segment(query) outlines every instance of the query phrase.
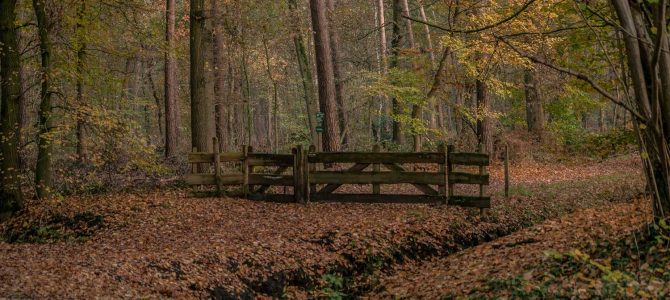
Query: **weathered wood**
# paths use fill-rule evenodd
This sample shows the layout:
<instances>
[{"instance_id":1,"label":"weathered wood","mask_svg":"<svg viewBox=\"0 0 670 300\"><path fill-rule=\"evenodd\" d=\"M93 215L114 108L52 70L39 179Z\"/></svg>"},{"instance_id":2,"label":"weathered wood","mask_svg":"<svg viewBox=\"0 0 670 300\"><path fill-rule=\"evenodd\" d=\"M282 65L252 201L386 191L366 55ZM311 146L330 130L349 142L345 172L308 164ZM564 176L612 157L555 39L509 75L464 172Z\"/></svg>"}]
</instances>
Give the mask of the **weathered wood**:
<instances>
[{"instance_id":1,"label":"weathered wood","mask_svg":"<svg viewBox=\"0 0 670 300\"><path fill-rule=\"evenodd\" d=\"M248 180L249 185L264 185L260 188L267 186L293 186L294 184L293 175L281 175L259 174L249 174L249 182ZM260 193L257 190L256 193ZM263 190L264 192L267 188Z\"/></svg>"},{"instance_id":2,"label":"weathered wood","mask_svg":"<svg viewBox=\"0 0 670 300\"><path fill-rule=\"evenodd\" d=\"M446 156L447 158L446 152L447 154L446 148L444 144L440 144L438 147L438 152L443 153L444 153L445 160L440 163L439 164L438 169L438 173L440 174L444 174L445 181L444 181L439 185L438 186L438 194L443 197L443 203L446 204L447 195L446 192L446 184L447 186L446 178L448 177L446 165Z\"/></svg>"},{"instance_id":3,"label":"weathered wood","mask_svg":"<svg viewBox=\"0 0 670 300\"><path fill-rule=\"evenodd\" d=\"M303 174L302 169L303 165L302 164L303 160L302 156L304 153L302 145L298 145L297 147L293 149L293 153L295 157L294 160L294 165L293 170L294 174L294 194L295 202L301 203L304 200L303 195L303 191L304 191L302 186L304 183L302 176Z\"/></svg>"},{"instance_id":4,"label":"weathered wood","mask_svg":"<svg viewBox=\"0 0 670 300\"><path fill-rule=\"evenodd\" d=\"M373 192L373 194L377 194L377 195L381 193L379 184L373 184L372 188ZM380 164L376 163L377 164L373 164L373 171L376 172L381 172L381 168ZM375 144L373 147L373 152L375 153L379 153L381 150L381 148L379 144Z\"/></svg>"},{"instance_id":5,"label":"weathered wood","mask_svg":"<svg viewBox=\"0 0 670 300\"><path fill-rule=\"evenodd\" d=\"M256 194L257 193L261 194L266 192L272 184L267 184L269 185L263 185L256 190ZM274 175L280 175L290 168L285 166L284 167L280 167L276 170L275 170L271 176ZM293 182L293 180L291 177L291 182ZM287 185L290 186L291 184Z\"/></svg>"},{"instance_id":6,"label":"weathered wood","mask_svg":"<svg viewBox=\"0 0 670 300\"><path fill-rule=\"evenodd\" d=\"M247 162L248 154L248 149L246 145L242 145L243 160L242 163L241 168L243 175L242 189L244 197L246 198L246 197L249 193L249 170Z\"/></svg>"},{"instance_id":7,"label":"weathered wood","mask_svg":"<svg viewBox=\"0 0 670 300\"><path fill-rule=\"evenodd\" d=\"M256 153L249 153L249 166L268 166L293 167L293 162L294 156L290 154L278 154Z\"/></svg>"},{"instance_id":8,"label":"weathered wood","mask_svg":"<svg viewBox=\"0 0 670 300\"><path fill-rule=\"evenodd\" d=\"M317 190L317 185L311 183L311 178L309 174L314 172L317 171L317 164L313 163L310 163L308 158L309 156L310 155L316 152L316 146L312 144L312 145L309 146L308 152L308 157L305 158L307 160L306 164L308 168L308 176L306 180L309 184L309 189L310 193L316 192Z\"/></svg>"},{"instance_id":9,"label":"weathered wood","mask_svg":"<svg viewBox=\"0 0 670 300\"><path fill-rule=\"evenodd\" d=\"M418 189L422 192L427 195L437 195L438 193L436 190L426 184L418 184L414 183L413 186ZM397 164L393 164L385 163L384 166L390 170L393 171L398 172L402 172L406 171L403 167ZM435 173L430 173L433 174Z\"/></svg>"},{"instance_id":10,"label":"weathered wood","mask_svg":"<svg viewBox=\"0 0 670 300\"><path fill-rule=\"evenodd\" d=\"M307 155L308 155L308 150L303 150L303 152L301 158L301 164L302 178L300 178L304 181L302 183L304 202L308 203L311 199L310 195L310 193L311 195L309 181L310 183L310 171L309 171Z\"/></svg>"},{"instance_id":11,"label":"weathered wood","mask_svg":"<svg viewBox=\"0 0 670 300\"><path fill-rule=\"evenodd\" d=\"M485 174L482 175L478 174L474 174L459 172L453 172L449 174L449 183L454 184L470 184L489 185L489 175Z\"/></svg>"},{"instance_id":12,"label":"weathered wood","mask_svg":"<svg viewBox=\"0 0 670 300\"><path fill-rule=\"evenodd\" d=\"M217 183L216 176L213 174L188 174L184 176L184 181L189 185L216 185ZM242 174L232 174L228 175L221 175L219 181L221 185L238 185L243 184L244 180Z\"/></svg>"},{"instance_id":13,"label":"weathered wood","mask_svg":"<svg viewBox=\"0 0 670 300\"><path fill-rule=\"evenodd\" d=\"M422 172L364 172L332 171L319 171L311 174L311 182L318 184L396 184L400 183L423 184L430 184L437 185L444 181L444 175L434 173Z\"/></svg>"},{"instance_id":14,"label":"weathered wood","mask_svg":"<svg viewBox=\"0 0 670 300\"><path fill-rule=\"evenodd\" d=\"M213 140L212 147L213 145L214 159L214 168L216 184L217 193L220 194L222 190L221 178L220 159L219 143L216 137L215 137L211 140Z\"/></svg>"},{"instance_id":15,"label":"weathered wood","mask_svg":"<svg viewBox=\"0 0 670 300\"><path fill-rule=\"evenodd\" d=\"M338 202L361 203L439 203L443 198L439 196L423 195L400 195L382 194L378 195L372 194L321 194L317 193L312 195L312 201L329 202Z\"/></svg>"},{"instance_id":16,"label":"weathered wood","mask_svg":"<svg viewBox=\"0 0 670 300\"><path fill-rule=\"evenodd\" d=\"M492 207L491 206L491 201L490 197L463 196L450 196L449 199L449 204L462 206L465 207L488 208Z\"/></svg>"},{"instance_id":17,"label":"weathered wood","mask_svg":"<svg viewBox=\"0 0 670 300\"><path fill-rule=\"evenodd\" d=\"M454 146L452 145L448 145L447 148L447 178L451 180L451 175L453 172L452 158L451 154L454 150ZM449 181L448 179L447 184L447 203L448 205L450 203L450 199L454 196L454 184Z\"/></svg>"},{"instance_id":18,"label":"weathered wood","mask_svg":"<svg viewBox=\"0 0 670 300\"><path fill-rule=\"evenodd\" d=\"M327 185L317 192L322 193L332 193L337 189L343 184L341 184L332 183ZM356 172L360 172L366 169L370 164L364 164L366 163L360 164L356 164L345 171L347 172L356 173ZM311 175L309 179L312 179Z\"/></svg>"},{"instance_id":19,"label":"weathered wood","mask_svg":"<svg viewBox=\"0 0 670 300\"><path fill-rule=\"evenodd\" d=\"M490 162L488 154L480 153L453 152L449 154L449 159L452 165L462 165L483 166L488 166Z\"/></svg>"},{"instance_id":20,"label":"weathered wood","mask_svg":"<svg viewBox=\"0 0 670 300\"><path fill-rule=\"evenodd\" d=\"M413 152L391 153L350 152L328 152L326 153L314 153L309 155L309 162L312 163L438 163L444 160L444 153L428 152Z\"/></svg>"},{"instance_id":21,"label":"weathered wood","mask_svg":"<svg viewBox=\"0 0 670 300\"><path fill-rule=\"evenodd\" d=\"M188 154L188 163L212 163L214 159L214 153L200 152L195 151ZM226 152L224 153L220 153L220 162L226 162L239 161L244 158L242 152Z\"/></svg>"}]
</instances>

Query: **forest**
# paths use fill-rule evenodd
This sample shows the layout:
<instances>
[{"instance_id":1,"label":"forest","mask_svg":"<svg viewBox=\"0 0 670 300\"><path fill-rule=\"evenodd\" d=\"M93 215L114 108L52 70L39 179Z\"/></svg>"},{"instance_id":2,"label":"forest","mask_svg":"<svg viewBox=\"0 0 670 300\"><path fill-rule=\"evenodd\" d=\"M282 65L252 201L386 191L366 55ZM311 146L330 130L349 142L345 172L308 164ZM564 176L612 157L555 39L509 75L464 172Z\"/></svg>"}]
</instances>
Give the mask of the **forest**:
<instances>
[{"instance_id":1,"label":"forest","mask_svg":"<svg viewBox=\"0 0 670 300\"><path fill-rule=\"evenodd\" d=\"M166 298L259 299L495 299L580 298L629 299L670 297L670 2L664 0L0 0L0 299Z\"/></svg>"}]
</instances>

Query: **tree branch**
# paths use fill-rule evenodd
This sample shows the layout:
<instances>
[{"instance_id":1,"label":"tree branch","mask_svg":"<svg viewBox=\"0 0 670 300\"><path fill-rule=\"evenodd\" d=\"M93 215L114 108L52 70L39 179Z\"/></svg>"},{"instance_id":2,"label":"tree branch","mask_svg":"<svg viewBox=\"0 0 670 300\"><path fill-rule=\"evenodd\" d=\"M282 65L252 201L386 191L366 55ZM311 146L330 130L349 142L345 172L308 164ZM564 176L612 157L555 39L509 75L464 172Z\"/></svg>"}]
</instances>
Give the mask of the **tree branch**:
<instances>
[{"instance_id":1,"label":"tree branch","mask_svg":"<svg viewBox=\"0 0 670 300\"><path fill-rule=\"evenodd\" d=\"M453 33L474 33L482 31L496 27L505 23L513 19L519 15L528 8L528 7L537 0L530 0L521 7L521 8L509 16L495 23L490 24L479 28L465 30L463 29L452 29L418 19L406 15L402 15L402 17L416 22L448 32Z\"/></svg>"},{"instance_id":2,"label":"tree branch","mask_svg":"<svg viewBox=\"0 0 670 300\"><path fill-rule=\"evenodd\" d=\"M498 36L494 36L499 40L506 44L511 49L519 55L530 60L535 63L543 65L555 70L575 77L587 83L599 93L614 103L621 106L633 115L638 118L639 121L647 124L648 118L642 116L636 111L609 93L592 79L586 75L570 69L555 65L539 58L530 55L523 52L506 40Z\"/></svg>"}]
</instances>

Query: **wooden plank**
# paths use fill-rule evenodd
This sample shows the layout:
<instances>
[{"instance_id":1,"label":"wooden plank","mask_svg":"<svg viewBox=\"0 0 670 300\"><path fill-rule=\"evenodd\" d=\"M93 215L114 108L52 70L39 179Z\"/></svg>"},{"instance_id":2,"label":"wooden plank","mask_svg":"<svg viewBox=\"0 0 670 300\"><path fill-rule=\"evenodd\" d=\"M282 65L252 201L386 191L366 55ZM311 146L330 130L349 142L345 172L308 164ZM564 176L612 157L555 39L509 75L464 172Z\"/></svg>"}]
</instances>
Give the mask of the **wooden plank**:
<instances>
[{"instance_id":1,"label":"wooden plank","mask_svg":"<svg viewBox=\"0 0 670 300\"><path fill-rule=\"evenodd\" d=\"M359 172L337 171L319 171L309 175L312 183L321 184L396 184L400 183L423 184L428 184L437 185L445 181L444 175L442 174L423 172Z\"/></svg>"},{"instance_id":2,"label":"wooden plank","mask_svg":"<svg viewBox=\"0 0 670 300\"><path fill-rule=\"evenodd\" d=\"M188 163L212 163L214 159L214 153L200 152L188 153ZM220 162L226 162L239 161L244 158L242 152L226 152L224 153L220 153Z\"/></svg>"},{"instance_id":3,"label":"wooden plank","mask_svg":"<svg viewBox=\"0 0 670 300\"><path fill-rule=\"evenodd\" d=\"M437 203L442 202L444 197L440 196L422 195L405 195L383 194L378 195L372 194L312 194L312 201L329 202L358 203Z\"/></svg>"},{"instance_id":4,"label":"wooden plank","mask_svg":"<svg viewBox=\"0 0 670 300\"><path fill-rule=\"evenodd\" d=\"M272 185L281 186L293 186L294 184L293 179L293 175L282 175L260 174L249 174L249 185L253 185L274 186Z\"/></svg>"},{"instance_id":5,"label":"wooden plank","mask_svg":"<svg viewBox=\"0 0 670 300\"><path fill-rule=\"evenodd\" d=\"M272 184L268 184L270 185L262 185L261 188L260 186L256 192L257 193L261 194L266 192L267 190ZM289 168L285 166L284 167L280 167L271 175L280 175L288 169ZM292 177L291 179L291 183L293 181ZM290 183L289 186L291 185Z\"/></svg>"},{"instance_id":6,"label":"wooden plank","mask_svg":"<svg viewBox=\"0 0 670 300\"><path fill-rule=\"evenodd\" d=\"M449 154L449 159L452 165L463 165L484 166L488 166L490 162L489 161L489 157L487 154L479 153L454 152L453 152Z\"/></svg>"},{"instance_id":7,"label":"wooden plank","mask_svg":"<svg viewBox=\"0 0 670 300\"><path fill-rule=\"evenodd\" d=\"M216 176L213 174L188 174L184 176L184 181L189 185L217 185ZM243 183L243 174L232 174L230 175L220 175L220 185L238 185Z\"/></svg>"},{"instance_id":8,"label":"wooden plank","mask_svg":"<svg viewBox=\"0 0 670 300\"><path fill-rule=\"evenodd\" d=\"M333 192L343 184L328 184L319 191L319 193L331 193ZM346 172L360 172L366 169L370 164L364 164L366 163L360 164L356 164L348 169ZM310 175L310 180L312 180L312 178Z\"/></svg>"},{"instance_id":9,"label":"wooden plank","mask_svg":"<svg viewBox=\"0 0 670 300\"><path fill-rule=\"evenodd\" d=\"M277 154L255 153L250 153L248 158L250 166L269 166L292 167L293 163L294 156L290 154Z\"/></svg>"},{"instance_id":10,"label":"wooden plank","mask_svg":"<svg viewBox=\"0 0 670 300\"><path fill-rule=\"evenodd\" d=\"M489 185L489 175L487 174L479 175L481 174L474 174L459 172L451 172L448 177L449 183L456 184L472 184Z\"/></svg>"},{"instance_id":11,"label":"wooden plank","mask_svg":"<svg viewBox=\"0 0 670 300\"><path fill-rule=\"evenodd\" d=\"M373 192L373 194L381 194L380 189L380 185L378 184L373 184L372 188ZM376 172L381 172L381 168L380 164L376 163L378 164L373 164L373 171ZM375 144L373 147L373 152L378 153L381 151L381 148L379 144Z\"/></svg>"},{"instance_id":12,"label":"wooden plank","mask_svg":"<svg viewBox=\"0 0 670 300\"><path fill-rule=\"evenodd\" d=\"M491 207L491 201L490 197L463 196L453 196L449 197L449 204L458 205L464 207L489 208Z\"/></svg>"},{"instance_id":13,"label":"wooden plank","mask_svg":"<svg viewBox=\"0 0 670 300\"><path fill-rule=\"evenodd\" d=\"M242 187L243 195L246 198L249 193L249 173L248 160L247 160L249 149L246 145L242 145L243 157L243 159L241 167L243 175Z\"/></svg>"},{"instance_id":14,"label":"wooden plank","mask_svg":"<svg viewBox=\"0 0 670 300\"><path fill-rule=\"evenodd\" d=\"M438 185L438 193L440 196L444 196L445 203L443 204L446 204L446 189L447 181L445 180L442 184ZM446 160L439 164L438 172L441 174L444 174L446 180L447 176ZM442 153L445 153L445 159L446 157L446 148L444 144L440 144L438 147L438 151Z\"/></svg>"},{"instance_id":15,"label":"wooden plank","mask_svg":"<svg viewBox=\"0 0 670 300\"><path fill-rule=\"evenodd\" d=\"M437 195L438 193L436 190L429 186L425 184L418 184L414 183L413 186L423 192L424 194L429 195ZM384 164L385 167L392 171L401 172L405 171L405 169L401 166L397 164ZM445 181L446 179L442 177L443 178L438 178L438 180ZM437 175L439 174L432 173L431 174ZM443 176L445 175L440 175Z\"/></svg>"},{"instance_id":16,"label":"wooden plank","mask_svg":"<svg viewBox=\"0 0 670 300\"><path fill-rule=\"evenodd\" d=\"M329 152L325 153L311 153L308 158L310 163L393 163L438 163L444 160L444 154L435 152L414 152L382 153L360 152Z\"/></svg>"}]
</instances>

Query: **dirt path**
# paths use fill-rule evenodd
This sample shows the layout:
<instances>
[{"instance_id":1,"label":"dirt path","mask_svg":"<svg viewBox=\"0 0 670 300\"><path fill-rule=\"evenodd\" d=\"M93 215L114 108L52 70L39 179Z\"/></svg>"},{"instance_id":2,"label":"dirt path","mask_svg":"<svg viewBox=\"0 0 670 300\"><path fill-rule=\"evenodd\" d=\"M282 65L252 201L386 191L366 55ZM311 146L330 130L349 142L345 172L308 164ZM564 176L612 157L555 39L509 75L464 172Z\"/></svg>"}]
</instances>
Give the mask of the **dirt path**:
<instances>
[{"instance_id":1,"label":"dirt path","mask_svg":"<svg viewBox=\"0 0 670 300\"><path fill-rule=\"evenodd\" d=\"M603 240L614 240L622 237L641 227L644 223L649 221L650 214L649 201L645 199L628 203L614 204L606 207L582 210L517 232L510 235L457 253L444 258L438 258L427 262L411 263L399 266L387 276L381 279L377 290L370 294L370 298L382 297L441 298L447 296L467 296L473 288L479 287L494 279L504 279L516 276L533 277L534 267L546 257L545 251L552 250L563 252L582 247L587 243Z\"/></svg>"}]
</instances>

